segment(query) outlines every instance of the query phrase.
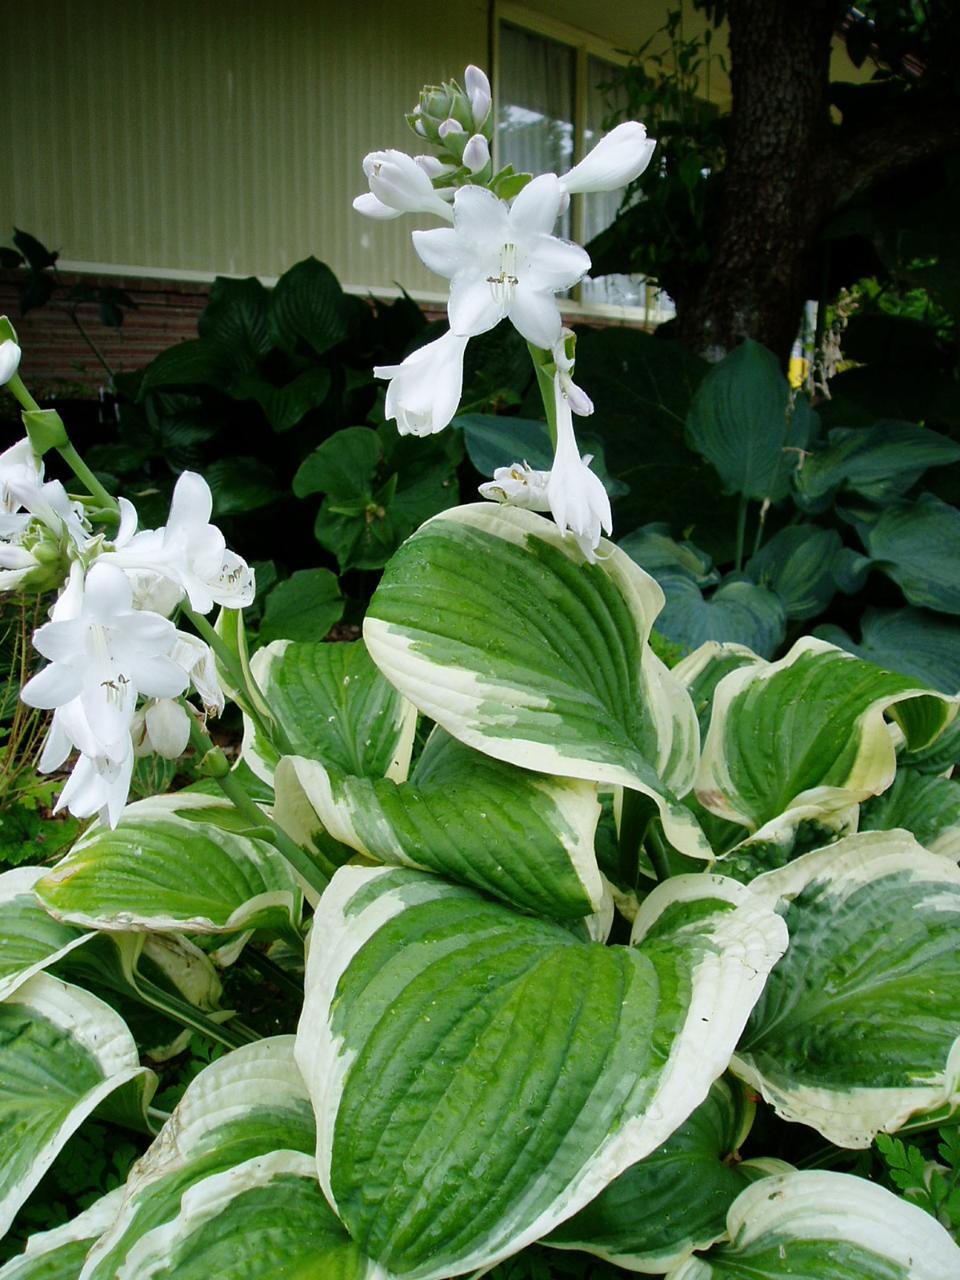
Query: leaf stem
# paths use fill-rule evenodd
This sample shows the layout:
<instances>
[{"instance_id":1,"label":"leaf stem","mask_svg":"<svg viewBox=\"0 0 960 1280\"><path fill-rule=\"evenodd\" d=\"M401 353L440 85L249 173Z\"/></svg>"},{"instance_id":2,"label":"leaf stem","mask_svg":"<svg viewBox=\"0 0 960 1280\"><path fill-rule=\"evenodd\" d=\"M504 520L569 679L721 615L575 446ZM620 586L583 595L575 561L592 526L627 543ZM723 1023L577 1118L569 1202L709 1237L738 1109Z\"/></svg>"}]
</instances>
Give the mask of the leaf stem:
<instances>
[{"instance_id":1,"label":"leaf stem","mask_svg":"<svg viewBox=\"0 0 960 1280\"><path fill-rule=\"evenodd\" d=\"M747 497L742 494L739 501L737 521L735 565L735 571L740 572L742 568L748 503Z\"/></svg>"},{"instance_id":2,"label":"leaf stem","mask_svg":"<svg viewBox=\"0 0 960 1280\"><path fill-rule=\"evenodd\" d=\"M644 845L657 876L658 882L661 883L670 878L672 874L666 845L660 833L658 821L653 821L649 826Z\"/></svg>"},{"instance_id":3,"label":"leaf stem","mask_svg":"<svg viewBox=\"0 0 960 1280\"><path fill-rule=\"evenodd\" d=\"M191 721L191 743L201 756L202 772L216 780L221 789L237 810L255 827L268 829L270 834L265 836L296 874L319 895L323 893L335 869L328 862L329 872L322 868L309 853L294 842L269 814L253 801L237 776L231 770L225 755L195 721Z\"/></svg>"}]
</instances>

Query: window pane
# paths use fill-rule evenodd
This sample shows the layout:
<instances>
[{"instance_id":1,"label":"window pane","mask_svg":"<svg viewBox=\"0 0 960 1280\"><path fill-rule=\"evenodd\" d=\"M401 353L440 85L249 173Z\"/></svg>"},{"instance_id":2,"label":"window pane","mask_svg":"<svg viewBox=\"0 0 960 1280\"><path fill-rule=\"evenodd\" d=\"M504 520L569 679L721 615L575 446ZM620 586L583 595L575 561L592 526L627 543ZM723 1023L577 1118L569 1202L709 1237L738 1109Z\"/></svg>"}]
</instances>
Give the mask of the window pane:
<instances>
[{"instance_id":1,"label":"window pane","mask_svg":"<svg viewBox=\"0 0 960 1280\"><path fill-rule=\"evenodd\" d=\"M499 165L512 164L516 170L536 174L543 172L564 173L573 164L574 128L575 51L570 47L545 37L502 23L500 31L500 59L497 71L499 104L497 123L497 159ZM563 217L561 234L570 237L569 211Z\"/></svg>"}]
</instances>

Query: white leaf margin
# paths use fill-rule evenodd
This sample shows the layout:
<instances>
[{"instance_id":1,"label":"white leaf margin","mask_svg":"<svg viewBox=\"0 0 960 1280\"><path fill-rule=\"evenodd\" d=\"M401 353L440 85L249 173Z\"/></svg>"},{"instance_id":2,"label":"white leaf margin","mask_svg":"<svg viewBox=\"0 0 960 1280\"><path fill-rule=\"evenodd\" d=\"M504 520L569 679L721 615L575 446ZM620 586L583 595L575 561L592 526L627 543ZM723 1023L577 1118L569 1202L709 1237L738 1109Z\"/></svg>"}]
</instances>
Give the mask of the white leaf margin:
<instances>
[{"instance_id":1,"label":"white leaf margin","mask_svg":"<svg viewBox=\"0 0 960 1280\"><path fill-rule=\"evenodd\" d=\"M19 866L0 875L0 926L3 920L4 908L15 902L17 898L30 897L38 911L53 916L46 909L32 890L36 882L49 872L50 868L42 866ZM0 977L0 1001L7 1000L30 978L53 965L64 956L93 937L94 933L81 933L78 937L22 969Z\"/></svg>"},{"instance_id":2,"label":"white leaf margin","mask_svg":"<svg viewBox=\"0 0 960 1280\"><path fill-rule=\"evenodd\" d=\"M45 1268L50 1255L71 1244L79 1242L94 1242L114 1221L124 1195L124 1189L122 1185L115 1188L68 1222L49 1230L31 1235L27 1240L24 1251L10 1260L0 1268L0 1280L30 1280L38 1268Z\"/></svg>"}]
</instances>

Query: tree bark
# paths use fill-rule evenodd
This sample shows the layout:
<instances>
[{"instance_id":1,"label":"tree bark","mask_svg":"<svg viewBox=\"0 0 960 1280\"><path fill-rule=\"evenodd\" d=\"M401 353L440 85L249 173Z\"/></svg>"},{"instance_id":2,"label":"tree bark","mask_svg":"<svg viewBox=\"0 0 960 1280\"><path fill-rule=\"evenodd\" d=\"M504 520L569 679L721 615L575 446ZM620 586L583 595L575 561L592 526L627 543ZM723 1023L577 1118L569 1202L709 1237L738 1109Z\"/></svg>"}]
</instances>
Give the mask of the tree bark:
<instances>
[{"instance_id":1,"label":"tree bark","mask_svg":"<svg viewBox=\"0 0 960 1280\"><path fill-rule=\"evenodd\" d=\"M728 6L732 99L732 130L724 176L724 190L715 230L715 253L694 294L678 299L678 337L709 359L717 360L748 336L762 342L785 360L798 331L815 233L833 203L834 175L831 171L829 64L832 34L843 6L831 0L731 0Z\"/></svg>"}]
</instances>

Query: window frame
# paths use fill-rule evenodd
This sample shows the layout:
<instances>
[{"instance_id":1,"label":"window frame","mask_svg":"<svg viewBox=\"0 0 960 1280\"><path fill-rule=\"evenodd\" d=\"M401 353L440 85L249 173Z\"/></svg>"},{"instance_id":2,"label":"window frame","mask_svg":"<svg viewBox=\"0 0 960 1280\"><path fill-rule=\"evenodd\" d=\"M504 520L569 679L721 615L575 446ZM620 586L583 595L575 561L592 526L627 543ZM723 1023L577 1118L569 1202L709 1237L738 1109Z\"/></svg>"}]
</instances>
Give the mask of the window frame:
<instances>
[{"instance_id":1,"label":"window frame","mask_svg":"<svg viewBox=\"0 0 960 1280\"><path fill-rule=\"evenodd\" d=\"M504 22L535 35L541 36L572 48L575 56L574 93L574 143L573 164L577 163L584 157L587 126L589 82L588 70L589 58L595 57L618 66L629 66L630 56L609 40L510 0L495 0L492 15L492 91L494 119L499 119L500 100L501 30ZM562 313L574 316L612 319L649 328L657 327L652 315L657 309L651 306L656 286L647 281L644 307L604 303L585 303L580 300L580 287L576 286L573 299L560 299ZM585 209L583 195L572 199L571 235L577 243L583 244ZM499 130L495 128L493 143L494 166L500 166Z\"/></svg>"}]
</instances>

